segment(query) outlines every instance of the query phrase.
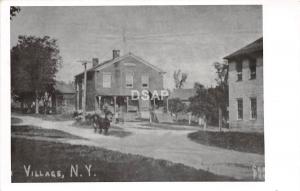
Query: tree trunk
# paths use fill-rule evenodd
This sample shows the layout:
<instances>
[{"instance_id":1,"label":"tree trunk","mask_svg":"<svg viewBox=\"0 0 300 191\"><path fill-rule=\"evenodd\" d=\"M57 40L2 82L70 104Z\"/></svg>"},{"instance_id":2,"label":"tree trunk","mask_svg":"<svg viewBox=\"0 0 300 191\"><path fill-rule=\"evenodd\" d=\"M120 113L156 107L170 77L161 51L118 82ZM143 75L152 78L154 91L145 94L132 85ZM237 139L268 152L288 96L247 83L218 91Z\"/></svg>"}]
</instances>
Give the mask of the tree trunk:
<instances>
[{"instance_id":1,"label":"tree trunk","mask_svg":"<svg viewBox=\"0 0 300 191\"><path fill-rule=\"evenodd\" d=\"M46 116L47 110L47 101L44 101L44 113Z\"/></svg>"},{"instance_id":2,"label":"tree trunk","mask_svg":"<svg viewBox=\"0 0 300 191\"><path fill-rule=\"evenodd\" d=\"M23 114L24 110L24 101L25 100L21 99L21 111Z\"/></svg>"},{"instance_id":3,"label":"tree trunk","mask_svg":"<svg viewBox=\"0 0 300 191\"><path fill-rule=\"evenodd\" d=\"M222 129L222 119L223 117L222 110L219 106L218 110L219 116L219 131L223 130Z\"/></svg>"},{"instance_id":4,"label":"tree trunk","mask_svg":"<svg viewBox=\"0 0 300 191\"><path fill-rule=\"evenodd\" d=\"M39 112L39 108L38 95L38 91L35 91L35 113L38 114Z\"/></svg>"},{"instance_id":5,"label":"tree trunk","mask_svg":"<svg viewBox=\"0 0 300 191\"><path fill-rule=\"evenodd\" d=\"M201 128L202 126L202 118L200 117L198 117L198 124Z\"/></svg>"},{"instance_id":6,"label":"tree trunk","mask_svg":"<svg viewBox=\"0 0 300 191\"><path fill-rule=\"evenodd\" d=\"M44 111L45 116L47 113L48 99L48 94L49 93L45 92L43 101Z\"/></svg>"}]
</instances>

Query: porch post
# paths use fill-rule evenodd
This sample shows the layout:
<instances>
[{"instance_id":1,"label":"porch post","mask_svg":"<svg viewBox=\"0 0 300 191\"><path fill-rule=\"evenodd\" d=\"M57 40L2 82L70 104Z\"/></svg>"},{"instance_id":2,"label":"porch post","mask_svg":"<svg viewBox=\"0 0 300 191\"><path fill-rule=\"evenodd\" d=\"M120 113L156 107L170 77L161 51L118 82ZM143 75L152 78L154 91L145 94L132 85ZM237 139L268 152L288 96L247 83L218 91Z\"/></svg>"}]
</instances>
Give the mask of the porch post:
<instances>
[{"instance_id":1,"label":"porch post","mask_svg":"<svg viewBox=\"0 0 300 191\"><path fill-rule=\"evenodd\" d=\"M113 97L114 101L114 115L113 120L115 124L116 122L116 96Z\"/></svg>"},{"instance_id":2,"label":"porch post","mask_svg":"<svg viewBox=\"0 0 300 191\"><path fill-rule=\"evenodd\" d=\"M98 96L96 94L94 101L95 112L98 108Z\"/></svg>"},{"instance_id":3,"label":"porch post","mask_svg":"<svg viewBox=\"0 0 300 191\"><path fill-rule=\"evenodd\" d=\"M129 102L128 104L129 100L129 97L127 95L126 100L126 111L128 114L128 108Z\"/></svg>"},{"instance_id":4,"label":"porch post","mask_svg":"<svg viewBox=\"0 0 300 191\"><path fill-rule=\"evenodd\" d=\"M95 111L98 110L98 104L97 101L98 103L97 89L97 83L96 85L97 81L97 77L98 71L95 71L94 74L94 81L95 95L95 101L94 108L95 106Z\"/></svg>"},{"instance_id":5,"label":"porch post","mask_svg":"<svg viewBox=\"0 0 300 191\"><path fill-rule=\"evenodd\" d=\"M76 111L80 110L79 109L79 85L77 81L76 83Z\"/></svg>"},{"instance_id":6,"label":"porch post","mask_svg":"<svg viewBox=\"0 0 300 191\"><path fill-rule=\"evenodd\" d=\"M83 116L86 116L86 100L87 84L87 62L85 62L83 63L84 67L84 78L83 89L82 104Z\"/></svg>"},{"instance_id":7,"label":"porch post","mask_svg":"<svg viewBox=\"0 0 300 191\"><path fill-rule=\"evenodd\" d=\"M113 97L114 101L114 113L116 113L116 96Z\"/></svg>"},{"instance_id":8,"label":"porch post","mask_svg":"<svg viewBox=\"0 0 300 191\"><path fill-rule=\"evenodd\" d=\"M98 102L98 107L101 111L101 96L98 96L99 104Z\"/></svg>"},{"instance_id":9,"label":"porch post","mask_svg":"<svg viewBox=\"0 0 300 191\"><path fill-rule=\"evenodd\" d=\"M166 105L167 109L167 113L169 113L169 98L167 96Z\"/></svg>"}]
</instances>

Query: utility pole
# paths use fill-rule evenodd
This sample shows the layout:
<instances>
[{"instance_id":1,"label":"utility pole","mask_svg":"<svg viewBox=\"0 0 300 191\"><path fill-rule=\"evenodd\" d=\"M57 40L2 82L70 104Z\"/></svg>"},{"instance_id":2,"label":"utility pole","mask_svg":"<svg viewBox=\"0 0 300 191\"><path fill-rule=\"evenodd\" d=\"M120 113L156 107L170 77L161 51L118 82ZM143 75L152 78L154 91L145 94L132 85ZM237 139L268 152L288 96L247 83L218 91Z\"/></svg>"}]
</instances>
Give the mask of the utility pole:
<instances>
[{"instance_id":1,"label":"utility pole","mask_svg":"<svg viewBox=\"0 0 300 191\"><path fill-rule=\"evenodd\" d=\"M83 116L86 116L86 90L87 84L86 86L87 82L86 84L87 80L87 63L89 63L92 61L83 60L78 61L81 62L84 67L84 75L83 88L82 103Z\"/></svg>"},{"instance_id":2,"label":"utility pole","mask_svg":"<svg viewBox=\"0 0 300 191\"><path fill-rule=\"evenodd\" d=\"M223 123L222 125L223 121L223 116L221 107L219 105L218 110L219 117L218 115L219 121L219 131L222 131L222 127Z\"/></svg>"}]
</instances>

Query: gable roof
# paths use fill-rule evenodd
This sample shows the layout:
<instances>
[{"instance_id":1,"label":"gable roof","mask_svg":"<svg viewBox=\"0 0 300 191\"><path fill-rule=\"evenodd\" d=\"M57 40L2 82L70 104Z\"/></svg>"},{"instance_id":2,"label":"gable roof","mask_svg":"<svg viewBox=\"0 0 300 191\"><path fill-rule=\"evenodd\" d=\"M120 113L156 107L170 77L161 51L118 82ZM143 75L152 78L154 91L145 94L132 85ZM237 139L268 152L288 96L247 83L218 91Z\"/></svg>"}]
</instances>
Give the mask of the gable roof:
<instances>
[{"instance_id":1,"label":"gable roof","mask_svg":"<svg viewBox=\"0 0 300 191\"><path fill-rule=\"evenodd\" d=\"M227 59L227 60L235 58L241 56L250 54L255 52L262 51L263 51L263 37L260 38L253 42L240 49L229 55L223 58L226 59Z\"/></svg>"},{"instance_id":2,"label":"gable roof","mask_svg":"<svg viewBox=\"0 0 300 191\"><path fill-rule=\"evenodd\" d=\"M152 68L158 72L161 73L165 73L164 71L148 62L141 58L137 56L130 52L129 53L119 57L105 61L87 70L87 72L91 71L100 70L107 67L128 57L134 58L135 59L139 61ZM76 75L77 76L81 75L85 72L82 72Z\"/></svg>"},{"instance_id":3,"label":"gable roof","mask_svg":"<svg viewBox=\"0 0 300 191\"><path fill-rule=\"evenodd\" d=\"M71 94L75 93L75 90L72 84L66 84L65 82L57 81L56 82L54 86L55 91L56 91L63 94Z\"/></svg>"},{"instance_id":4,"label":"gable roof","mask_svg":"<svg viewBox=\"0 0 300 191\"><path fill-rule=\"evenodd\" d=\"M196 93L195 89L174 89L171 93L170 98L179 98L181 100L190 100L188 99L196 94Z\"/></svg>"}]
</instances>

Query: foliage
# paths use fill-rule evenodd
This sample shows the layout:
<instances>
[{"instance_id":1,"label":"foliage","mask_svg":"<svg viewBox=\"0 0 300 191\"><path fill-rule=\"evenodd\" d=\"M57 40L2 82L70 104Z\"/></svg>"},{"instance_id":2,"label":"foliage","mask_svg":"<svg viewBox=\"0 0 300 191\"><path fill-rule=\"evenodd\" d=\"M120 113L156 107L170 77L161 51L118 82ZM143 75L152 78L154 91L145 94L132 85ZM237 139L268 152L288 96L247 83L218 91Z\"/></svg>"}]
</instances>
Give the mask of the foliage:
<instances>
[{"instance_id":1,"label":"foliage","mask_svg":"<svg viewBox=\"0 0 300 191\"><path fill-rule=\"evenodd\" d=\"M181 88L183 87L185 82L186 82L188 75L186 73L182 73L181 70L176 70L178 71L174 71L173 76L175 84L175 88L178 89L176 88Z\"/></svg>"},{"instance_id":2,"label":"foliage","mask_svg":"<svg viewBox=\"0 0 300 191\"><path fill-rule=\"evenodd\" d=\"M214 67L216 70L217 75L216 79L217 85L216 87L206 88L200 83L195 83L194 87L196 91L196 95L190 98L191 103L188 110L192 112L192 114L199 117L206 116L210 124L216 125L218 122L223 121L223 118L228 118L227 105L228 107L228 65L225 63L221 63L215 62ZM219 116L219 112L222 114ZM220 109L222 111L219 111L219 107Z\"/></svg>"},{"instance_id":3,"label":"foliage","mask_svg":"<svg viewBox=\"0 0 300 191\"><path fill-rule=\"evenodd\" d=\"M223 85L227 84L228 78L228 65L229 64L216 62L213 64L216 70L217 76L216 81L218 85Z\"/></svg>"},{"instance_id":4,"label":"foliage","mask_svg":"<svg viewBox=\"0 0 300 191\"><path fill-rule=\"evenodd\" d=\"M55 83L55 75L59 68L62 60L59 54L59 50L56 39L52 39L48 36L42 37L43 38L32 36L19 36L18 44L12 48L11 53L11 82L12 92L20 96L22 101L22 95L24 99L25 94L30 94L34 96L37 101L49 95L45 92L51 93L54 91L53 86Z\"/></svg>"},{"instance_id":5,"label":"foliage","mask_svg":"<svg viewBox=\"0 0 300 191\"><path fill-rule=\"evenodd\" d=\"M12 17L17 16L15 15L21 11L20 7L12 6L10 8L10 20L12 20Z\"/></svg>"},{"instance_id":6,"label":"foliage","mask_svg":"<svg viewBox=\"0 0 300 191\"><path fill-rule=\"evenodd\" d=\"M169 104L169 108L170 112L176 115L176 119L177 118L177 114L186 110L187 107L186 104L185 104L178 98L171 98L173 99L169 99L168 103L169 102L168 106Z\"/></svg>"},{"instance_id":7,"label":"foliage","mask_svg":"<svg viewBox=\"0 0 300 191\"><path fill-rule=\"evenodd\" d=\"M211 116L215 111L216 110L216 106L214 98L212 95L213 93L213 89L209 89L205 88L202 84L198 83L195 83L194 88L196 91L196 95L193 95L195 96L189 98L189 100L191 103L188 109L188 110L192 112L192 114L198 117L206 116L207 117Z\"/></svg>"},{"instance_id":8,"label":"foliage","mask_svg":"<svg viewBox=\"0 0 300 191\"><path fill-rule=\"evenodd\" d=\"M216 70L217 76L217 78L215 79L217 83L217 85L215 89L214 95L217 102L218 108L219 106L222 110L223 115L224 114L227 113L228 99L229 99L228 94L229 94L228 89L228 65L229 64L216 62L213 64ZM226 117L227 119L227 116Z\"/></svg>"}]
</instances>

